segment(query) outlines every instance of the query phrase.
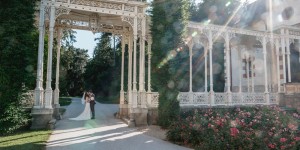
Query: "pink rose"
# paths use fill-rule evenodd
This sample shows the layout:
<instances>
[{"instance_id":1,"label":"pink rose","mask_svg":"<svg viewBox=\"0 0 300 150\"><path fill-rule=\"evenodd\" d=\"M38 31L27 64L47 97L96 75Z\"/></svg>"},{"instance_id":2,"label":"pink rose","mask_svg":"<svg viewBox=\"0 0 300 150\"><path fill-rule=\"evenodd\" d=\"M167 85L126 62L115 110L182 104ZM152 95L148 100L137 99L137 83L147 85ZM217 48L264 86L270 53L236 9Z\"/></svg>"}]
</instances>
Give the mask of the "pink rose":
<instances>
[{"instance_id":1,"label":"pink rose","mask_svg":"<svg viewBox=\"0 0 300 150\"><path fill-rule=\"evenodd\" d=\"M282 142L282 143L287 141L287 139L285 138L280 138L280 142Z\"/></svg>"},{"instance_id":2,"label":"pink rose","mask_svg":"<svg viewBox=\"0 0 300 150\"><path fill-rule=\"evenodd\" d=\"M274 149L276 146L274 144L270 143L269 145L268 143L268 147L272 149Z\"/></svg>"},{"instance_id":3,"label":"pink rose","mask_svg":"<svg viewBox=\"0 0 300 150\"><path fill-rule=\"evenodd\" d=\"M232 132L230 134L231 136L236 137L239 132L239 130L237 128L233 127L234 128L230 128L230 132Z\"/></svg>"}]
</instances>

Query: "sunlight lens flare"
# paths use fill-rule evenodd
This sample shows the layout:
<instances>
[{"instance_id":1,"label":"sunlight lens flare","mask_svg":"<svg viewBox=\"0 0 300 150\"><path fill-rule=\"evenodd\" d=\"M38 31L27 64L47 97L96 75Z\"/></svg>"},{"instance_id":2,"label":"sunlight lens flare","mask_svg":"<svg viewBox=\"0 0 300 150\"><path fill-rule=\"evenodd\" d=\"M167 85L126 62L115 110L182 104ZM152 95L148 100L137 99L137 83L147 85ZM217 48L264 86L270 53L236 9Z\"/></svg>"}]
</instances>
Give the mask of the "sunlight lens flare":
<instances>
[{"instance_id":1,"label":"sunlight lens flare","mask_svg":"<svg viewBox=\"0 0 300 150\"><path fill-rule=\"evenodd\" d=\"M160 64L159 62L158 68L162 68L165 64L166 66L167 61L168 63L169 61L177 56L177 53L183 50L183 47L180 47L175 50L170 51L165 59L164 58Z\"/></svg>"},{"instance_id":2,"label":"sunlight lens flare","mask_svg":"<svg viewBox=\"0 0 300 150\"><path fill-rule=\"evenodd\" d=\"M231 3L232 2L227 2L225 6L228 7Z\"/></svg>"},{"instance_id":3,"label":"sunlight lens flare","mask_svg":"<svg viewBox=\"0 0 300 150\"><path fill-rule=\"evenodd\" d=\"M192 37L194 37L199 33L196 31L192 33Z\"/></svg>"}]
</instances>

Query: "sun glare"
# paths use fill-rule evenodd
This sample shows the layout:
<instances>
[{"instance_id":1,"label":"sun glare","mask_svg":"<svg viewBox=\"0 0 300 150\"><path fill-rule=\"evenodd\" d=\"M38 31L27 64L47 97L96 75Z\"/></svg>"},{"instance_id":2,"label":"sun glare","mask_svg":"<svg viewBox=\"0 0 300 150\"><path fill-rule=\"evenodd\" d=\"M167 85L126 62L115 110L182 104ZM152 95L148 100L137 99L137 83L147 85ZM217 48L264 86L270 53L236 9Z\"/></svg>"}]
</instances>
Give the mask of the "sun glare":
<instances>
[{"instance_id":1,"label":"sun glare","mask_svg":"<svg viewBox=\"0 0 300 150\"><path fill-rule=\"evenodd\" d=\"M246 2L250 4L258 0L239 0L242 2L240 3L245 3ZM202 0L195 0L195 2L196 4L201 3L204 1ZM226 5L230 5L231 2L229 0L226 4Z\"/></svg>"}]
</instances>

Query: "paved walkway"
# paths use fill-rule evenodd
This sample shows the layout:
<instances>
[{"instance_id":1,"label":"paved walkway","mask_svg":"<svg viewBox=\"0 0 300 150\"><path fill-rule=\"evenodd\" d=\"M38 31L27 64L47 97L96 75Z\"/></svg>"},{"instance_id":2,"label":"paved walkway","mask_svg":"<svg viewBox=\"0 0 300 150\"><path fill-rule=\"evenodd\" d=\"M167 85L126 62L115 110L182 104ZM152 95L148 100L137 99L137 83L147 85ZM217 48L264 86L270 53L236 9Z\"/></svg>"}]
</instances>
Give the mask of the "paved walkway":
<instances>
[{"instance_id":1,"label":"paved walkway","mask_svg":"<svg viewBox=\"0 0 300 150\"><path fill-rule=\"evenodd\" d=\"M188 150L187 148L181 147L173 144L169 142L158 139L151 136L146 135L141 131L136 128L129 128L120 120L114 118L113 114L118 111L118 105L107 104L103 104L97 103L95 106L96 116L96 120L76 121L70 120L67 118L72 118L77 116L83 111L84 105L82 105L79 98L74 98L71 104L67 108L67 110L63 117L63 119L57 122L56 127L49 139L46 146L47 150Z\"/></svg>"}]
</instances>

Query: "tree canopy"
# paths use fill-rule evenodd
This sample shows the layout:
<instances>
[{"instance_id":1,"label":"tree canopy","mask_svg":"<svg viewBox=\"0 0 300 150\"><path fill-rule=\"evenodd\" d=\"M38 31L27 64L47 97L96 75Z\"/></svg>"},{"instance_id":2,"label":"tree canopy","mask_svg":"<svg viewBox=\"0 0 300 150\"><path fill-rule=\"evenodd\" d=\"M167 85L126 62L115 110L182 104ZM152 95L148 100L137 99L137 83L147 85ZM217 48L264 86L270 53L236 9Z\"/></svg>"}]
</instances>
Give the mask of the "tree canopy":
<instances>
[{"instance_id":1,"label":"tree canopy","mask_svg":"<svg viewBox=\"0 0 300 150\"><path fill-rule=\"evenodd\" d=\"M27 119L22 110L20 104L20 98L25 86L34 90L35 82L37 51L38 33L34 25L35 0L11 0L9 1L0 1L0 50L0 121L0 134L3 134L14 131L26 123Z\"/></svg>"},{"instance_id":2,"label":"tree canopy","mask_svg":"<svg viewBox=\"0 0 300 150\"><path fill-rule=\"evenodd\" d=\"M111 33L101 33L99 38L96 38L97 44L94 50L93 58L89 61L86 67L86 70L84 74L85 84L85 89L92 89L97 96L103 99L107 100L111 97L118 98L120 89L121 59L121 51L120 42L118 39L116 45L111 45L114 43L112 39L114 39Z\"/></svg>"},{"instance_id":3,"label":"tree canopy","mask_svg":"<svg viewBox=\"0 0 300 150\"><path fill-rule=\"evenodd\" d=\"M178 93L177 85L178 81L178 78L176 78L176 69L172 69L171 65L174 57L178 53L177 49L184 47L184 41L187 23L189 16L188 8L189 8L189 0L154 0L152 4L153 8L151 12L152 18L152 23L151 30L153 41L153 46L152 51L153 55L152 60L153 63L152 68L152 84L155 91L157 90L160 94L159 101L159 124L164 127L169 126L170 122L175 119L178 114L179 110L179 106L178 102L176 98Z\"/></svg>"}]
</instances>

